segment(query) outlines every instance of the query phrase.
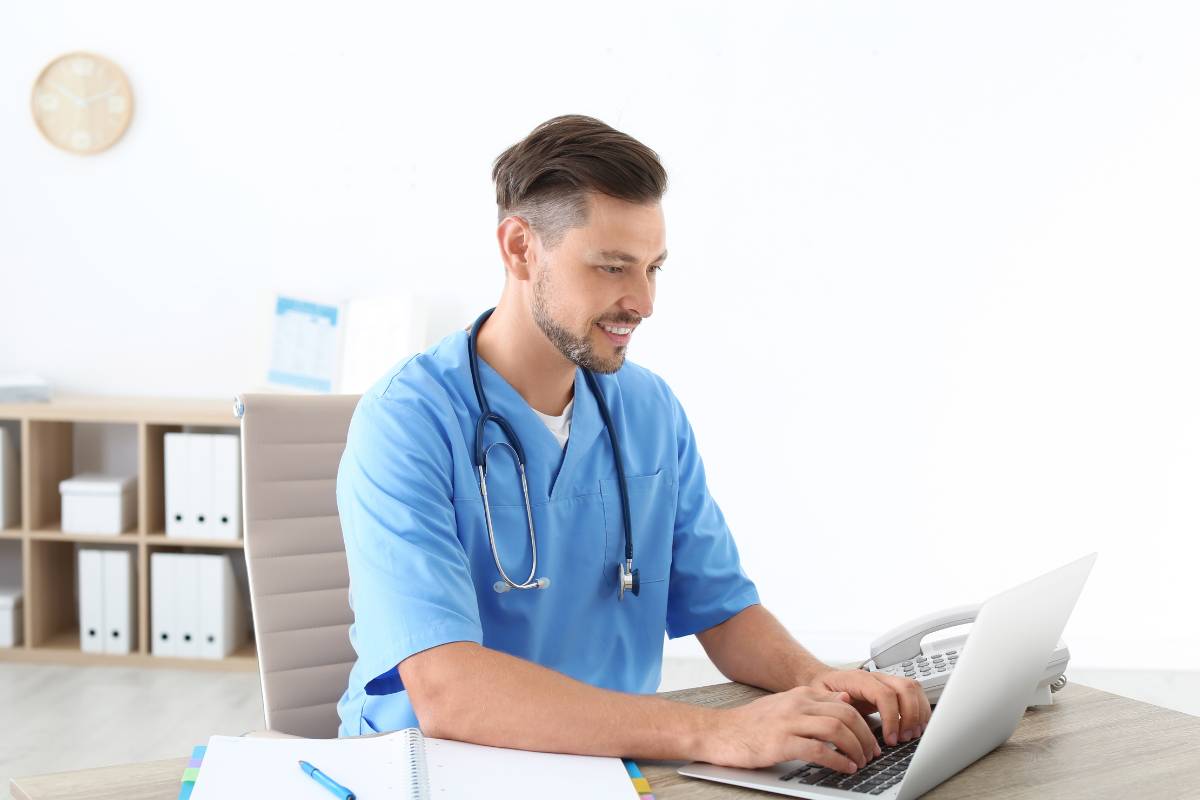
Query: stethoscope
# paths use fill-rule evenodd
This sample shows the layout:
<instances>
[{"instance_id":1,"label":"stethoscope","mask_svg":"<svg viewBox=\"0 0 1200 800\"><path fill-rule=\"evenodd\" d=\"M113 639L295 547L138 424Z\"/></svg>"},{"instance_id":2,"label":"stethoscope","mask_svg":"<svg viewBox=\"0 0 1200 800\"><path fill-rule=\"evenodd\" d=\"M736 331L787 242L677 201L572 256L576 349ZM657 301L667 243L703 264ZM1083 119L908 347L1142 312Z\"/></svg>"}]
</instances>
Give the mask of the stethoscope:
<instances>
[{"instance_id":1,"label":"stethoscope","mask_svg":"<svg viewBox=\"0 0 1200 800\"><path fill-rule=\"evenodd\" d=\"M533 578L537 570L537 545L526 477L524 450L514 430L506 419L491 410L487 402L480 377L477 344L479 329L496 309L492 308L482 313L472 326L468 340L469 362L474 388L481 414L476 426L474 446L474 462L478 472L489 542L496 566L502 579L492 585L497 594L514 589L544 589L549 587L550 579L546 577ZM487 455L497 446L508 448L517 462L523 493L532 553L531 569L527 578L519 583L512 580L504 569L497 549L487 490ZM637 597L640 590L639 572L633 566L633 549L629 499L618 438L605 401L594 374L584 367L583 373L598 406L612 446L619 482L625 538L625 562L619 565L619 601L627 590ZM507 441L497 441L485 448L483 443L485 426L489 421L496 422Z\"/></svg>"}]
</instances>

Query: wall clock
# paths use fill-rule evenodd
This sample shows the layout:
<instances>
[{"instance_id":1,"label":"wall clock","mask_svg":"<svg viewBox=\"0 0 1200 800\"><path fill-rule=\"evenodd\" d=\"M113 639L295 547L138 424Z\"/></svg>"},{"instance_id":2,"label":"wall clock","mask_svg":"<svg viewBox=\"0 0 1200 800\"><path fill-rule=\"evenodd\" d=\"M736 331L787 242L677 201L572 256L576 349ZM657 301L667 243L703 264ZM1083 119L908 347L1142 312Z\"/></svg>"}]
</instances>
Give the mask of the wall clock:
<instances>
[{"instance_id":1,"label":"wall clock","mask_svg":"<svg viewBox=\"0 0 1200 800\"><path fill-rule=\"evenodd\" d=\"M130 124L133 106L130 84L122 70L108 59L92 53L74 52L60 56L47 65L35 81L31 101L34 120L43 136L54 145L70 152L83 155L98 153L108 148L121 138Z\"/></svg>"}]
</instances>

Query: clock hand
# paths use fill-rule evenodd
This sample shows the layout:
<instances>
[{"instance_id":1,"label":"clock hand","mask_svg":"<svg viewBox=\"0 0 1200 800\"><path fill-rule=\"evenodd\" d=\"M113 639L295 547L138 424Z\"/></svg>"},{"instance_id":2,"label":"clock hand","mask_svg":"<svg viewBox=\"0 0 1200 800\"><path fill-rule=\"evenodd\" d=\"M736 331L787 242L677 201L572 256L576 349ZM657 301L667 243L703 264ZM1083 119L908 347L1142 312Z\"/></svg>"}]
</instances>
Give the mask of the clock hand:
<instances>
[{"instance_id":1,"label":"clock hand","mask_svg":"<svg viewBox=\"0 0 1200 800\"><path fill-rule=\"evenodd\" d=\"M114 93L118 88L116 84L115 84L104 92L94 96L85 99L85 103L88 105L97 100Z\"/></svg>"},{"instance_id":2,"label":"clock hand","mask_svg":"<svg viewBox=\"0 0 1200 800\"><path fill-rule=\"evenodd\" d=\"M53 85L62 93L82 107L86 107L86 102L82 99L67 90L55 81Z\"/></svg>"}]
</instances>

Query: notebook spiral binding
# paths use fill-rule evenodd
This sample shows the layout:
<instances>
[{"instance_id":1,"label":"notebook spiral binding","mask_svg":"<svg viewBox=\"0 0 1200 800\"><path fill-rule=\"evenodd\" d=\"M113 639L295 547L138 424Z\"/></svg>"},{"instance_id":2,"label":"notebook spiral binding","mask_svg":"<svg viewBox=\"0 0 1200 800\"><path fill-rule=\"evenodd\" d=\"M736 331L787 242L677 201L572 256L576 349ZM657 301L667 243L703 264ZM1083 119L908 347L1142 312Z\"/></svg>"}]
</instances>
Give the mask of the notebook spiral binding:
<instances>
[{"instance_id":1,"label":"notebook spiral binding","mask_svg":"<svg viewBox=\"0 0 1200 800\"><path fill-rule=\"evenodd\" d=\"M429 800L429 788L424 739L419 729L413 728L404 729L404 737L409 753L409 762L411 766L409 792L408 797L412 800Z\"/></svg>"}]
</instances>

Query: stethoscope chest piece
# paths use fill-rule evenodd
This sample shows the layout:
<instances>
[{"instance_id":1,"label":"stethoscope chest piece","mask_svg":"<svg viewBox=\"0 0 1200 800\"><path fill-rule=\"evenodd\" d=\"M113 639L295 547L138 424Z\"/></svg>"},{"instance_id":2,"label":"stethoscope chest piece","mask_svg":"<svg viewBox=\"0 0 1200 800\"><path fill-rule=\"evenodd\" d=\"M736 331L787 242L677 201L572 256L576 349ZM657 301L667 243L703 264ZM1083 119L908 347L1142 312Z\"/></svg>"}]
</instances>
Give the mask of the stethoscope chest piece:
<instances>
[{"instance_id":1,"label":"stethoscope chest piece","mask_svg":"<svg viewBox=\"0 0 1200 800\"><path fill-rule=\"evenodd\" d=\"M619 574L619 600L623 600L624 593L627 591L631 592L634 596L638 596L640 591L640 584L639 571L636 569L631 569L632 565L632 561L630 560L623 564L618 564Z\"/></svg>"}]
</instances>

